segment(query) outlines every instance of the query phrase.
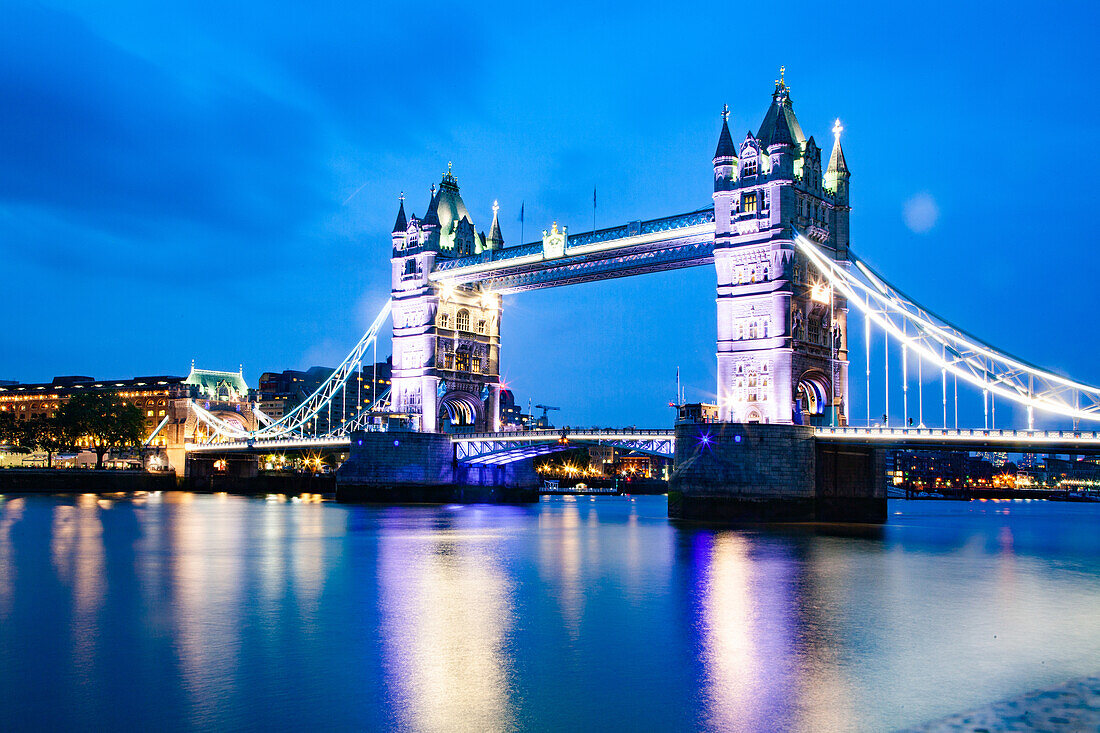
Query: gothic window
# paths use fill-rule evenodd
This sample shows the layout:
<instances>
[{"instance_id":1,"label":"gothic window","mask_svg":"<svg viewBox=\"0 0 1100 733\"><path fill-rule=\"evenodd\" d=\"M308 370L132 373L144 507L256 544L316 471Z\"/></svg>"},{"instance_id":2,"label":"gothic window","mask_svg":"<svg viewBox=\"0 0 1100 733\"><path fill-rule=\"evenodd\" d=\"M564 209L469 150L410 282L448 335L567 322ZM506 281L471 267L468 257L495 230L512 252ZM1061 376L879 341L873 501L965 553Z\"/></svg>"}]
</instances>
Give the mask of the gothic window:
<instances>
[{"instance_id":1,"label":"gothic window","mask_svg":"<svg viewBox=\"0 0 1100 733\"><path fill-rule=\"evenodd\" d=\"M455 369L458 371L470 371L470 354L466 351L458 351L455 356Z\"/></svg>"},{"instance_id":2,"label":"gothic window","mask_svg":"<svg viewBox=\"0 0 1100 733\"><path fill-rule=\"evenodd\" d=\"M750 283L756 283L757 279L756 278L756 271L757 270L753 269L750 272Z\"/></svg>"},{"instance_id":3,"label":"gothic window","mask_svg":"<svg viewBox=\"0 0 1100 733\"><path fill-rule=\"evenodd\" d=\"M482 369L482 360L480 356L473 356L471 359L471 371L475 373L481 373Z\"/></svg>"},{"instance_id":4,"label":"gothic window","mask_svg":"<svg viewBox=\"0 0 1100 733\"><path fill-rule=\"evenodd\" d=\"M750 193L747 193L742 196L742 213L755 213L757 210L757 195L754 191Z\"/></svg>"},{"instance_id":5,"label":"gothic window","mask_svg":"<svg viewBox=\"0 0 1100 733\"><path fill-rule=\"evenodd\" d=\"M749 325L749 339L757 339L757 321L751 321Z\"/></svg>"},{"instance_id":6,"label":"gothic window","mask_svg":"<svg viewBox=\"0 0 1100 733\"><path fill-rule=\"evenodd\" d=\"M767 339L768 333L768 323L766 319L762 323L762 337Z\"/></svg>"},{"instance_id":7,"label":"gothic window","mask_svg":"<svg viewBox=\"0 0 1100 733\"><path fill-rule=\"evenodd\" d=\"M748 386L747 400L751 402L757 401L757 374L755 370L749 370L747 386Z\"/></svg>"},{"instance_id":8,"label":"gothic window","mask_svg":"<svg viewBox=\"0 0 1100 733\"><path fill-rule=\"evenodd\" d=\"M450 352L446 352L444 355L444 369L450 370L454 369L454 354Z\"/></svg>"},{"instance_id":9,"label":"gothic window","mask_svg":"<svg viewBox=\"0 0 1100 733\"><path fill-rule=\"evenodd\" d=\"M737 339L741 341L744 337L744 323L737 323Z\"/></svg>"},{"instance_id":10,"label":"gothic window","mask_svg":"<svg viewBox=\"0 0 1100 733\"><path fill-rule=\"evenodd\" d=\"M821 342L821 319L812 315L809 320L808 329L808 340L813 343L817 344Z\"/></svg>"},{"instance_id":11,"label":"gothic window","mask_svg":"<svg viewBox=\"0 0 1100 733\"><path fill-rule=\"evenodd\" d=\"M757 160L755 156L743 159L741 165L741 176L749 176L756 175L757 171Z\"/></svg>"},{"instance_id":12,"label":"gothic window","mask_svg":"<svg viewBox=\"0 0 1100 733\"><path fill-rule=\"evenodd\" d=\"M766 264L763 268L762 273L762 281L766 282L768 279L768 268Z\"/></svg>"},{"instance_id":13,"label":"gothic window","mask_svg":"<svg viewBox=\"0 0 1100 733\"><path fill-rule=\"evenodd\" d=\"M416 275L416 262L412 259L408 259L405 263L403 276L407 278Z\"/></svg>"},{"instance_id":14,"label":"gothic window","mask_svg":"<svg viewBox=\"0 0 1100 733\"><path fill-rule=\"evenodd\" d=\"M450 319L448 313L445 312L440 315L439 321L440 327L446 329L450 328Z\"/></svg>"},{"instance_id":15,"label":"gothic window","mask_svg":"<svg viewBox=\"0 0 1100 733\"><path fill-rule=\"evenodd\" d=\"M483 335L487 333L487 323L485 319L479 319L477 325L477 333Z\"/></svg>"},{"instance_id":16,"label":"gothic window","mask_svg":"<svg viewBox=\"0 0 1100 733\"><path fill-rule=\"evenodd\" d=\"M456 320L456 327L458 331L469 332L470 330L470 311L463 309L457 313Z\"/></svg>"}]
</instances>

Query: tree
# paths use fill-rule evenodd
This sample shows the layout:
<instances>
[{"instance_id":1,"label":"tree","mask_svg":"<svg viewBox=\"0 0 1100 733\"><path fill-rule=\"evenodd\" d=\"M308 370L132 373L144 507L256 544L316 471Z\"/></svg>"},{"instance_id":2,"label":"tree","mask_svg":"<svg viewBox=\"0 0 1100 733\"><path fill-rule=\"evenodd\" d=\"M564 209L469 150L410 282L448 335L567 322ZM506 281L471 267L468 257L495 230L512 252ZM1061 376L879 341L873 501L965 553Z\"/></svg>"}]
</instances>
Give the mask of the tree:
<instances>
[{"instance_id":1,"label":"tree","mask_svg":"<svg viewBox=\"0 0 1100 733\"><path fill-rule=\"evenodd\" d=\"M10 412L4 411L0 413L0 444L6 445L14 448L18 448L20 432L18 422L14 414Z\"/></svg>"},{"instance_id":2,"label":"tree","mask_svg":"<svg viewBox=\"0 0 1100 733\"><path fill-rule=\"evenodd\" d=\"M75 433L73 425L68 421L63 412L51 417L36 418L25 422L25 435L26 447L31 450L41 450L47 453L47 467L52 469L52 461L53 455L74 446L79 435Z\"/></svg>"},{"instance_id":3,"label":"tree","mask_svg":"<svg viewBox=\"0 0 1100 733\"><path fill-rule=\"evenodd\" d=\"M70 397L61 410L61 420L74 435L89 442L89 447L97 454L96 469L102 468L104 456L113 449L139 446L143 440L144 420L140 409L132 404L124 401L113 391L81 393Z\"/></svg>"}]
</instances>

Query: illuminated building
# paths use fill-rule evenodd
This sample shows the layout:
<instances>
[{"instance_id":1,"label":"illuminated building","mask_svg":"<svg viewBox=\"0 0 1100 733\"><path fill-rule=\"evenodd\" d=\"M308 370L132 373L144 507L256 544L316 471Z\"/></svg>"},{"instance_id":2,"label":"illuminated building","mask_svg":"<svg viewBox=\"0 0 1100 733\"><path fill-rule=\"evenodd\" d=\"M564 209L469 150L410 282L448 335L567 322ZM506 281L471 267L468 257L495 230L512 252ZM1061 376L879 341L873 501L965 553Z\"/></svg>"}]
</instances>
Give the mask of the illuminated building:
<instances>
[{"instance_id":1,"label":"illuminated building","mask_svg":"<svg viewBox=\"0 0 1100 733\"><path fill-rule=\"evenodd\" d=\"M143 411L144 431L150 446L164 450L169 465L182 471L184 454L183 447L186 442L204 436L205 426L200 424L189 405L191 400L227 423L246 429L254 429L256 424L248 399L249 392L241 371L236 372L196 369L193 364L187 377L166 375L137 377L123 380L97 380L88 376L60 376L47 383L0 385L0 411L13 413L20 419L55 416L63 404L75 394L98 391L111 391Z\"/></svg>"},{"instance_id":2,"label":"illuminated building","mask_svg":"<svg viewBox=\"0 0 1100 733\"><path fill-rule=\"evenodd\" d=\"M848 381L846 299L833 293L794 246L792 226L838 260L846 260L849 243L849 173L840 142L840 122L834 127L833 149L823 173L820 148L812 136L806 139L793 110L789 89L782 78L776 82L770 106L757 133L748 132L739 146L734 144L724 112L722 128L714 159L714 257L718 286L718 386L720 419L731 421L844 425L847 419Z\"/></svg>"},{"instance_id":3,"label":"illuminated building","mask_svg":"<svg viewBox=\"0 0 1100 733\"><path fill-rule=\"evenodd\" d=\"M151 433L170 411L171 400L190 397L195 391L192 385L188 384L185 377L161 375L136 377L123 380L97 380L88 376L58 376L48 383L19 384L15 383L0 385L0 411L12 413L19 419L46 418L55 417L60 408L72 395L86 392L113 391L122 399L138 407L143 413L146 434ZM164 438L154 443L164 446Z\"/></svg>"},{"instance_id":4,"label":"illuminated building","mask_svg":"<svg viewBox=\"0 0 1100 733\"><path fill-rule=\"evenodd\" d=\"M1008 461L1008 454L1005 452L981 452L974 455L983 460L988 461L993 467L998 468L1003 467Z\"/></svg>"},{"instance_id":5,"label":"illuminated building","mask_svg":"<svg viewBox=\"0 0 1100 733\"><path fill-rule=\"evenodd\" d=\"M307 370L285 370L281 372L265 372L261 374L257 388L252 393L252 399L263 413L274 420L278 420L310 397L334 372L333 368L314 366ZM342 394L332 405L332 423L337 426L342 419L346 421L354 419L361 411L378 402L380 409L387 409L389 402L388 396L391 380L391 360L371 365L364 365L361 373L353 375L349 380L346 395ZM318 417L318 429L328 430L329 411Z\"/></svg>"},{"instance_id":6,"label":"illuminated building","mask_svg":"<svg viewBox=\"0 0 1100 733\"><path fill-rule=\"evenodd\" d=\"M500 430L500 387L499 371L500 297L476 286L453 286L428 280L437 260L462 257L502 248L504 244L494 203L490 234L478 233L460 194L458 184L449 167L438 188L432 187L430 204L424 218L406 217L403 197L392 233L393 371L391 402L395 411L418 416L418 429L434 431Z\"/></svg>"}]
</instances>

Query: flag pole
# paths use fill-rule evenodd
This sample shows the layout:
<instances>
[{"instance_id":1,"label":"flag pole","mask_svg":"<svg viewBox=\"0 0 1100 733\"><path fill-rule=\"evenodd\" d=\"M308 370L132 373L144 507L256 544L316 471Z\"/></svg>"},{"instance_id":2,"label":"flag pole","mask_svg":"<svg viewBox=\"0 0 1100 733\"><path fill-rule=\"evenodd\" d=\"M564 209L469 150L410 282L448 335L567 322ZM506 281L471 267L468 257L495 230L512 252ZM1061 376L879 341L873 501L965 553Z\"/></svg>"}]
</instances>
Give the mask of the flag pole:
<instances>
[{"instance_id":1,"label":"flag pole","mask_svg":"<svg viewBox=\"0 0 1100 733\"><path fill-rule=\"evenodd\" d=\"M592 228L593 234L596 230L596 207L597 203L596 194L596 187L594 184L593 193L593 224Z\"/></svg>"}]
</instances>

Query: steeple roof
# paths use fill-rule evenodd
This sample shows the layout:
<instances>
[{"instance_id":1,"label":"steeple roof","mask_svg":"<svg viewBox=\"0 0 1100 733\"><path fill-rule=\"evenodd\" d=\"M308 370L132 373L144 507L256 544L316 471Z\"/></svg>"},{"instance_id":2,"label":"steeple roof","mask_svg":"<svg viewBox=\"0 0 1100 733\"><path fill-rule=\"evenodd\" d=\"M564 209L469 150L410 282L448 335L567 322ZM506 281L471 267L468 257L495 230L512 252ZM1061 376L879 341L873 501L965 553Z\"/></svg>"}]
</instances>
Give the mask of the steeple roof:
<instances>
[{"instance_id":1,"label":"steeple roof","mask_svg":"<svg viewBox=\"0 0 1100 733\"><path fill-rule=\"evenodd\" d=\"M766 145L774 144L776 139L788 138L791 142L800 145L807 140L794 113L789 89L782 79L776 81L776 85L772 98L772 102L759 130L756 138Z\"/></svg>"},{"instance_id":2,"label":"steeple roof","mask_svg":"<svg viewBox=\"0 0 1100 733\"><path fill-rule=\"evenodd\" d=\"M827 173L838 173L849 174L849 170L846 163L840 140L840 133L843 129L838 118L833 129L834 135L834 145L830 157L827 169Z\"/></svg>"},{"instance_id":3,"label":"steeple roof","mask_svg":"<svg viewBox=\"0 0 1100 733\"><path fill-rule=\"evenodd\" d=\"M392 233L404 233L407 229L408 224L403 205L404 198L404 194L401 194L400 201L399 210Z\"/></svg>"},{"instance_id":4,"label":"steeple roof","mask_svg":"<svg viewBox=\"0 0 1100 733\"><path fill-rule=\"evenodd\" d=\"M715 162L723 158L737 158L737 155L728 126L728 106L725 106L722 114L723 120L720 136L714 157Z\"/></svg>"},{"instance_id":5,"label":"steeple roof","mask_svg":"<svg viewBox=\"0 0 1100 733\"><path fill-rule=\"evenodd\" d=\"M499 207L498 203L494 200L493 209L493 219L488 240L490 248L496 249L502 247L504 243L498 220L498 213Z\"/></svg>"},{"instance_id":6,"label":"steeple roof","mask_svg":"<svg viewBox=\"0 0 1100 733\"><path fill-rule=\"evenodd\" d=\"M457 181L450 170L452 165L448 164L448 171L443 175L440 185L433 201L431 213L438 220L441 233L450 234L453 230L453 226L463 219L468 219L472 220L459 192Z\"/></svg>"}]
</instances>

